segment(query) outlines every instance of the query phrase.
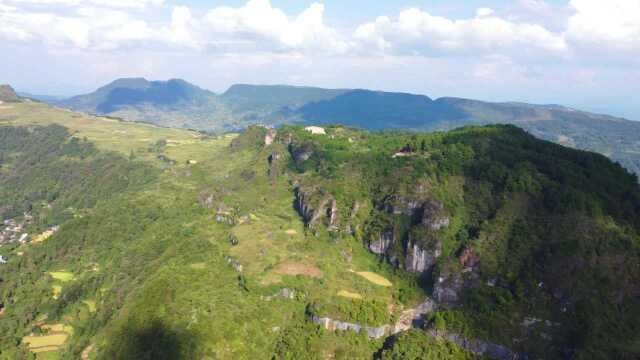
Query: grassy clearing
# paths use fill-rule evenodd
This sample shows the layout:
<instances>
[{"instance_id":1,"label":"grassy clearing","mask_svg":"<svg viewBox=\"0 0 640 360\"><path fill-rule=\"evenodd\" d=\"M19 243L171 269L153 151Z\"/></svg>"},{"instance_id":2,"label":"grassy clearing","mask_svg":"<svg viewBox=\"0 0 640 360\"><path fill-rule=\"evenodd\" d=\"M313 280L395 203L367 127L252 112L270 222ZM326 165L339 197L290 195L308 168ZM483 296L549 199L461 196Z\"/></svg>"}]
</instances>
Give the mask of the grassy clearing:
<instances>
[{"instance_id":1,"label":"grassy clearing","mask_svg":"<svg viewBox=\"0 0 640 360\"><path fill-rule=\"evenodd\" d=\"M363 299L362 295L352 292L345 290L340 290L337 295L341 297L343 297L353 299Z\"/></svg>"},{"instance_id":2,"label":"grassy clearing","mask_svg":"<svg viewBox=\"0 0 640 360\"><path fill-rule=\"evenodd\" d=\"M392 287L393 285L389 280L382 276L375 273L366 271L361 271L363 272L357 272L355 273L364 278L370 282L377 285L385 287Z\"/></svg>"}]
</instances>

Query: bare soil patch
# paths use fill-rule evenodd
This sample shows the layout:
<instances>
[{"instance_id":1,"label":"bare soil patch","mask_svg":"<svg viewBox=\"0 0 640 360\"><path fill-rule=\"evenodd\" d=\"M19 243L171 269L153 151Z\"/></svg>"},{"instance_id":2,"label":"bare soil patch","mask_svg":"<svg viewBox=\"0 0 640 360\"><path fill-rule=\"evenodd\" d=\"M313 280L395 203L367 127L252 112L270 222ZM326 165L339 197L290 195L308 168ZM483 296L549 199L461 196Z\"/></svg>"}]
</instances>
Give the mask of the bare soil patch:
<instances>
[{"instance_id":1,"label":"bare soil patch","mask_svg":"<svg viewBox=\"0 0 640 360\"><path fill-rule=\"evenodd\" d=\"M323 275L322 271L313 265L299 262L289 262L287 263L283 263L277 266L275 273L283 275L287 275L294 276L299 275L312 277L317 278L321 278Z\"/></svg>"}]
</instances>

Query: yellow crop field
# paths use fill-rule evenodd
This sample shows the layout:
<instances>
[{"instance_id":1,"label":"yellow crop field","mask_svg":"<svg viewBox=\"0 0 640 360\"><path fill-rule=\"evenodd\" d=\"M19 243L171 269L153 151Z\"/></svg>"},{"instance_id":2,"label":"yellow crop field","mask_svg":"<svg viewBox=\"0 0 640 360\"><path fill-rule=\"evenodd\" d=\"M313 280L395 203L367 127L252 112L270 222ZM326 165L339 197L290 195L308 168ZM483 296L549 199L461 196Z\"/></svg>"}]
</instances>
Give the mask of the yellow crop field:
<instances>
[{"instance_id":1,"label":"yellow crop field","mask_svg":"<svg viewBox=\"0 0 640 360\"><path fill-rule=\"evenodd\" d=\"M353 299L360 299L364 298L360 294L352 292L345 290L340 290L337 295L341 297L343 297Z\"/></svg>"},{"instance_id":2,"label":"yellow crop field","mask_svg":"<svg viewBox=\"0 0 640 360\"><path fill-rule=\"evenodd\" d=\"M371 272L365 272L358 272L356 273L370 282L380 286L387 287L392 287L393 285L389 280L375 273Z\"/></svg>"},{"instance_id":3,"label":"yellow crop field","mask_svg":"<svg viewBox=\"0 0 640 360\"><path fill-rule=\"evenodd\" d=\"M58 272L49 272L49 273L55 280L63 282L68 282L73 280L74 279L74 275L73 274L69 272L60 271Z\"/></svg>"}]
</instances>

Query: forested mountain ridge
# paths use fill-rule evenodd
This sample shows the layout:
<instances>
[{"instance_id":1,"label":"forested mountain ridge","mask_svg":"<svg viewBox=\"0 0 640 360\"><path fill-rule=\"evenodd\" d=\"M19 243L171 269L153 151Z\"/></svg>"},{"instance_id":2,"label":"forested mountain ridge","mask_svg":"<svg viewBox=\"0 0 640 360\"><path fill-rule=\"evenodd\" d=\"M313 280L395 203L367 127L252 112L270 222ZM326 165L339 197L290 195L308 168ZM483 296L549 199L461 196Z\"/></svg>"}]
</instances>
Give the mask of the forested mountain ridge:
<instances>
[{"instance_id":1,"label":"forested mountain ridge","mask_svg":"<svg viewBox=\"0 0 640 360\"><path fill-rule=\"evenodd\" d=\"M275 86L235 85L219 96L178 79L166 82L150 82L144 79L133 78L117 80L91 94L79 96L60 102L52 102L75 110L121 117L128 120L144 121L166 126L190 128L214 132L237 131L256 123L272 126L297 123L304 124L342 124L363 129L376 130L400 129L424 131L447 130L470 124L514 124L541 138L567 146L601 153L624 165L629 170L640 174L640 122L585 112L557 105L535 105L520 103L493 103L467 99L446 97L433 100L427 96L356 89L328 89L279 85Z\"/></svg>"},{"instance_id":2,"label":"forested mountain ridge","mask_svg":"<svg viewBox=\"0 0 640 360\"><path fill-rule=\"evenodd\" d=\"M285 126L278 129L251 127L241 134L215 136L74 113L36 103L16 103L0 112L0 213L7 222L1 230L26 238L1 243L0 252L8 261L0 265L0 359L37 357L82 358L362 359L435 358L473 359L483 355L500 359L517 354L537 358L637 358L640 305L640 190L636 177L601 155L574 150L542 141L513 126L467 127L448 132L424 133L389 132L373 133L340 126L317 127ZM409 315L415 320L416 329L402 322ZM357 328L364 331L332 331Z\"/></svg>"}]
</instances>

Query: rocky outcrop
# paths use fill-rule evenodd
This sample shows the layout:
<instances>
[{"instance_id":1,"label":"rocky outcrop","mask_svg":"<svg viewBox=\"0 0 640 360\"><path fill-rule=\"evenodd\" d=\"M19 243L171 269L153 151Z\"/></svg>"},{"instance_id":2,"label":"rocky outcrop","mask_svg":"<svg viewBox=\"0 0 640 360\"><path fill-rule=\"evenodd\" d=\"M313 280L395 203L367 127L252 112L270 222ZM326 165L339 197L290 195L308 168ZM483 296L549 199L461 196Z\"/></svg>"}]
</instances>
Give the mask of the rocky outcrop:
<instances>
[{"instance_id":1,"label":"rocky outcrop","mask_svg":"<svg viewBox=\"0 0 640 360\"><path fill-rule=\"evenodd\" d=\"M394 242L394 234L392 230L388 230L381 233L378 238L371 241L368 246L369 250L374 253L380 255L385 255L388 251L391 246Z\"/></svg>"},{"instance_id":2,"label":"rocky outcrop","mask_svg":"<svg viewBox=\"0 0 640 360\"><path fill-rule=\"evenodd\" d=\"M433 295L437 302L446 307L451 307L458 304L460 300L461 292L465 289L476 287L480 282L479 267L480 263L479 258L472 247L466 247L458 259L458 261L462 267L462 271L456 270L452 270L453 266L448 266L442 269L438 277L434 283Z\"/></svg>"},{"instance_id":3,"label":"rocky outcrop","mask_svg":"<svg viewBox=\"0 0 640 360\"><path fill-rule=\"evenodd\" d=\"M432 200L428 200L423 203L421 209L422 213L421 220L421 224L427 228L431 230L437 231L442 229L448 227L450 223L450 219L448 217L441 215L443 209L443 205L436 201Z\"/></svg>"},{"instance_id":4,"label":"rocky outcrop","mask_svg":"<svg viewBox=\"0 0 640 360\"><path fill-rule=\"evenodd\" d=\"M308 228L314 228L323 223L329 231L334 231L338 229L339 217L337 203L333 196L320 189L304 189L298 186L295 190L296 201L295 202L296 208Z\"/></svg>"},{"instance_id":5,"label":"rocky outcrop","mask_svg":"<svg viewBox=\"0 0 640 360\"><path fill-rule=\"evenodd\" d=\"M405 251L405 270L414 273L421 273L427 271L435 265L442 252L442 245L440 241L438 241L433 249L426 249L418 245L415 241L409 240L407 243L407 247Z\"/></svg>"},{"instance_id":6,"label":"rocky outcrop","mask_svg":"<svg viewBox=\"0 0 640 360\"><path fill-rule=\"evenodd\" d=\"M423 315L435 311L436 305L431 299L426 299L424 302L415 307L402 312L398 321L394 324L389 324L376 327L366 326L359 324L340 321L326 317L312 316L311 320L325 329L331 331L341 330L342 331L351 331L358 332L365 331L369 338L378 339L387 336L396 334L400 332L405 331L413 327L418 327L422 326L422 321Z\"/></svg>"},{"instance_id":7,"label":"rocky outcrop","mask_svg":"<svg viewBox=\"0 0 640 360\"><path fill-rule=\"evenodd\" d=\"M264 141L265 147L270 146L275 140L277 136L277 130L275 129L268 129L267 133L265 135Z\"/></svg>"},{"instance_id":8,"label":"rocky outcrop","mask_svg":"<svg viewBox=\"0 0 640 360\"><path fill-rule=\"evenodd\" d=\"M385 325L378 327L374 327L364 326L359 324L340 321L325 317L312 316L311 320L315 323L321 326L325 329L331 331L341 330L342 331L349 331L358 332L365 331L370 338L378 339L383 337L386 335L390 325Z\"/></svg>"},{"instance_id":9,"label":"rocky outcrop","mask_svg":"<svg viewBox=\"0 0 640 360\"><path fill-rule=\"evenodd\" d=\"M411 221L410 228L417 231L410 231L401 238L395 228L387 228L369 240L367 245L370 251L387 258L390 263L401 266L407 271L415 273L420 273L430 270L436 263L442 252L442 244L435 232L448 227L450 222L449 218L443 215L443 204L431 199L413 198L395 195L385 199L378 208L393 215L401 215L409 217ZM398 255L403 255L402 261L398 261Z\"/></svg>"},{"instance_id":10,"label":"rocky outcrop","mask_svg":"<svg viewBox=\"0 0 640 360\"><path fill-rule=\"evenodd\" d=\"M284 165L282 164L283 154L277 150L273 150L271 154L268 158L269 169L268 170L268 174L272 179L284 173Z\"/></svg>"},{"instance_id":11,"label":"rocky outcrop","mask_svg":"<svg viewBox=\"0 0 640 360\"><path fill-rule=\"evenodd\" d=\"M441 330L432 329L427 332L433 337L447 340L456 344L462 348L475 354L499 360L509 360L526 359L526 356L515 352L504 346L489 342L475 339L468 339L457 334Z\"/></svg>"},{"instance_id":12,"label":"rocky outcrop","mask_svg":"<svg viewBox=\"0 0 640 360\"><path fill-rule=\"evenodd\" d=\"M236 221L235 222L235 217L233 214L233 209L232 209L228 207L223 203L222 203L218 206L216 214L216 220L217 222L229 225L235 225Z\"/></svg>"},{"instance_id":13,"label":"rocky outcrop","mask_svg":"<svg viewBox=\"0 0 640 360\"><path fill-rule=\"evenodd\" d=\"M441 273L434 283L433 292L433 296L436 301L446 307L454 306L458 304L460 299L460 293L463 288L464 282L460 274Z\"/></svg>"},{"instance_id":14,"label":"rocky outcrop","mask_svg":"<svg viewBox=\"0 0 640 360\"><path fill-rule=\"evenodd\" d=\"M314 151L313 145L309 143L291 143L289 146L290 153L296 165L300 166L313 155Z\"/></svg>"}]
</instances>

